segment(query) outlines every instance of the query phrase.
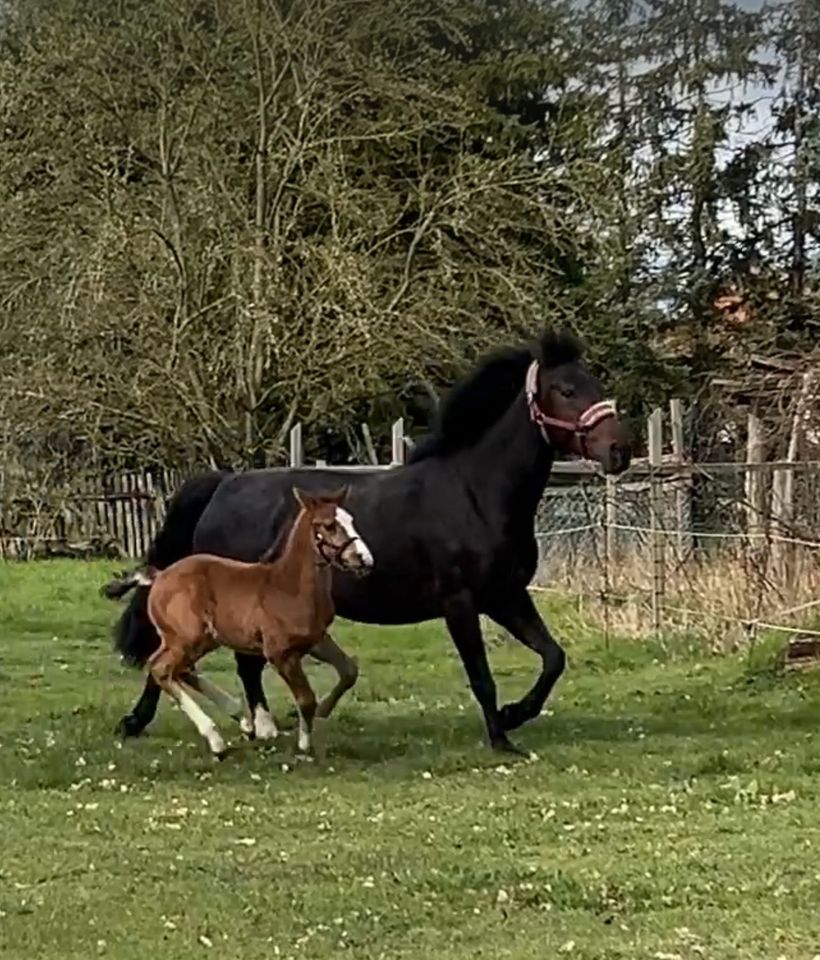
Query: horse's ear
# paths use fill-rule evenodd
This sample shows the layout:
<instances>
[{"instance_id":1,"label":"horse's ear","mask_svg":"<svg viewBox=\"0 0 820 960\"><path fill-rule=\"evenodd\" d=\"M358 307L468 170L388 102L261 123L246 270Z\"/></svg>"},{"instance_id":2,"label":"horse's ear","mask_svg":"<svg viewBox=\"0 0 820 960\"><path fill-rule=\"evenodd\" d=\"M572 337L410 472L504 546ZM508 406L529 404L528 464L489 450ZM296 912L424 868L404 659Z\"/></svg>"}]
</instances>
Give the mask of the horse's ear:
<instances>
[{"instance_id":1,"label":"horse's ear","mask_svg":"<svg viewBox=\"0 0 820 960\"><path fill-rule=\"evenodd\" d=\"M584 352L582 342L568 326L562 326L559 330L549 327L544 330L541 336L536 355L540 354L539 359L547 366L557 366L569 363L576 363L580 361Z\"/></svg>"}]
</instances>

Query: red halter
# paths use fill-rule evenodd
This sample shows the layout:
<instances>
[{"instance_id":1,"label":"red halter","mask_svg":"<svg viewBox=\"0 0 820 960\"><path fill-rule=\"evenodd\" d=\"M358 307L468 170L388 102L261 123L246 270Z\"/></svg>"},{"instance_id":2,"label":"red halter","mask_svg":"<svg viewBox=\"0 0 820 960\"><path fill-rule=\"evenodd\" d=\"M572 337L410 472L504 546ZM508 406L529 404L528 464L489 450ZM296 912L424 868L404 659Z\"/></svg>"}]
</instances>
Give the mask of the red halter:
<instances>
[{"instance_id":1,"label":"red halter","mask_svg":"<svg viewBox=\"0 0 820 960\"><path fill-rule=\"evenodd\" d=\"M538 378L539 362L535 359L528 368L525 386L526 398L531 420L538 425L546 442L552 444L547 427L556 427L571 433L577 445L577 449L581 456L587 457L586 436L599 424L607 419L617 417L617 412L613 403L605 400L593 404L581 413L575 422L547 416L541 409L538 403Z\"/></svg>"}]
</instances>

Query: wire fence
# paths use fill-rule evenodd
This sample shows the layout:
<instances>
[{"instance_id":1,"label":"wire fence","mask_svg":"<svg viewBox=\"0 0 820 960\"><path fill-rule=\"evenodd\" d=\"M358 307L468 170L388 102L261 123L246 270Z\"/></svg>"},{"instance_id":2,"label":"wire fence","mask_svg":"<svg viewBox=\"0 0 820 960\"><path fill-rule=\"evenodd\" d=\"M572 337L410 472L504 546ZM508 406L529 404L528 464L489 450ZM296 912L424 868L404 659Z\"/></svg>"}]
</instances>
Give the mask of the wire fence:
<instances>
[{"instance_id":1,"label":"wire fence","mask_svg":"<svg viewBox=\"0 0 820 960\"><path fill-rule=\"evenodd\" d=\"M735 446L736 461L690 463L685 455L682 405L672 401L667 431L659 409L647 420L647 458L637 460L622 478L606 478L589 462L557 463L535 520L540 560L533 586L573 593L607 634L682 631L702 633L715 648L731 648L755 636L760 629L820 634L820 460L797 460L793 417L792 438L778 446L765 436L756 418L750 414L744 433L747 444ZM187 473L156 469L120 474L112 471L62 486L46 473L35 482L0 470L0 556L24 559L48 555L141 557L164 520L167 498L179 487ZM408 441L398 420L393 429L393 464L381 464L386 470L402 462ZM303 464L299 425L291 433L291 464ZM766 452L791 455L786 460L765 460ZM671 441L664 453L664 432Z\"/></svg>"},{"instance_id":2,"label":"wire fence","mask_svg":"<svg viewBox=\"0 0 820 960\"><path fill-rule=\"evenodd\" d=\"M86 465L85 469L66 471L47 466L37 471L26 471L0 461L0 557L25 560L41 557L69 556L80 557L104 556L136 559L143 557L164 521L168 500L187 478L198 471L193 467L183 470L155 466L128 471ZM413 444L404 434L404 421L400 417L391 426L391 463L378 464L369 427L362 425L369 449L370 463L334 465L334 469L344 471L387 469L404 461L407 449ZM304 455L301 423L291 428L289 439L291 468L307 466ZM324 461L316 461L315 466L325 466Z\"/></svg>"},{"instance_id":3,"label":"wire fence","mask_svg":"<svg viewBox=\"0 0 820 960\"><path fill-rule=\"evenodd\" d=\"M680 631L702 634L717 649L733 648L767 628L785 633L820 633L820 461L790 463L733 463L681 465L677 471L666 470L642 479L605 479L592 477L579 484L547 490L536 523L540 562L534 583L541 587L578 595L588 616L599 622L608 633L636 633Z\"/></svg>"}]
</instances>

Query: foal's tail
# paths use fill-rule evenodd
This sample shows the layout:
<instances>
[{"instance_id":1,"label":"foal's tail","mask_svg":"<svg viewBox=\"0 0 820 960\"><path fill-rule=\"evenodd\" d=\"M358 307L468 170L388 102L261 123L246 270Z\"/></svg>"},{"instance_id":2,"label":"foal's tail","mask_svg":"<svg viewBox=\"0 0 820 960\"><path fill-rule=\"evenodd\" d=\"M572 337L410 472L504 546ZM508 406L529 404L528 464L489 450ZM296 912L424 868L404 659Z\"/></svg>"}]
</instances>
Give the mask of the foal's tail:
<instances>
[{"instance_id":1,"label":"foal's tail","mask_svg":"<svg viewBox=\"0 0 820 960\"><path fill-rule=\"evenodd\" d=\"M196 476L187 481L170 501L165 521L146 556L146 565L133 573L113 580L103 587L102 593L113 600L136 589L114 629L114 646L124 663L141 668L159 646L160 640L147 614L148 589L154 574L190 554L197 524L220 483L229 475L229 471L211 471Z\"/></svg>"},{"instance_id":2,"label":"foal's tail","mask_svg":"<svg viewBox=\"0 0 820 960\"><path fill-rule=\"evenodd\" d=\"M119 599L138 586L149 587L158 571L153 568L141 568L130 573L124 572L118 577L111 580L101 588L101 594L108 599Z\"/></svg>"}]
</instances>

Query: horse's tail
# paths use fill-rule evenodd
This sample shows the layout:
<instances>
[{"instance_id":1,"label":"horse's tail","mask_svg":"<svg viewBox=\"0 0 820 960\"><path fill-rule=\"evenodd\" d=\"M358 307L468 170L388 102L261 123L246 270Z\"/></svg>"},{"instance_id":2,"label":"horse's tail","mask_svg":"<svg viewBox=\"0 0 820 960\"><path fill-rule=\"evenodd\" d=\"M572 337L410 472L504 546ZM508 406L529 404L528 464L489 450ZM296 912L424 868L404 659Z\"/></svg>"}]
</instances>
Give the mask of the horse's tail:
<instances>
[{"instance_id":1,"label":"horse's tail","mask_svg":"<svg viewBox=\"0 0 820 960\"><path fill-rule=\"evenodd\" d=\"M166 568L189 554L192 548L194 532L198 522L220 483L228 475L229 471L210 471L195 476L186 482L169 502L165 522L147 552L145 567L129 575L113 580L103 588L104 595L112 599L123 596L136 587L135 592L114 628L114 647L120 654L124 663L141 668L159 646L159 638L147 614L147 598L153 573Z\"/></svg>"}]
</instances>

